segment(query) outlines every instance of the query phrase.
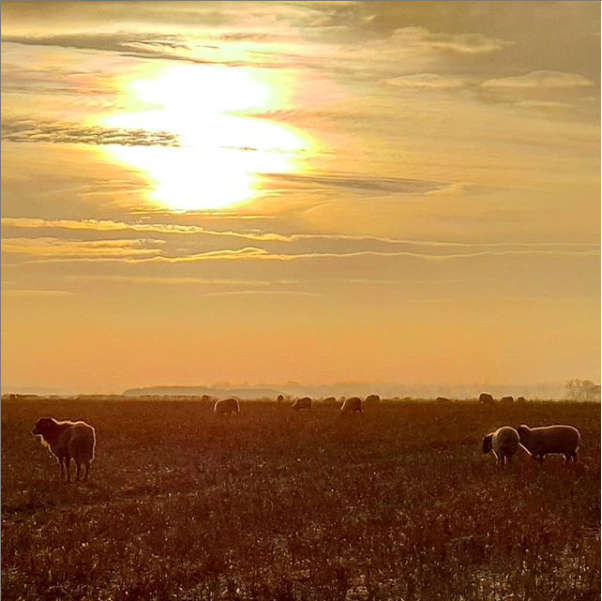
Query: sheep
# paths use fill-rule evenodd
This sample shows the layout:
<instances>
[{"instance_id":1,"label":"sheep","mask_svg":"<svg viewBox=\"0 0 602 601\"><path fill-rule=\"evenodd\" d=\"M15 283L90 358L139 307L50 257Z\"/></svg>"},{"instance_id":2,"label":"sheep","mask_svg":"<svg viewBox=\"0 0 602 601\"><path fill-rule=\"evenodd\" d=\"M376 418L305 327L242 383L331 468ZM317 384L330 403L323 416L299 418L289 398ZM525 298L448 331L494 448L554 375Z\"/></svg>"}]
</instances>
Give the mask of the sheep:
<instances>
[{"instance_id":1,"label":"sheep","mask_svg":"<svg viewBox=\"0 0 602 601\"><path fill-rule=\"evenodd\" d=\"M519 404L522 404L526 402L526 400L524 396L519 396L516 400L515 402Z\"/></svg>"},{"instance_id":2,"label":"sheep","mask_svg":"<svg viewBox=\"0 0 602 601\"><path fill-rule=\"evenodd\" d=\"M493 397L491 394L485 393L481 393L479 397L479 403L484 404L492 404L495 402Z\"/></svg>"},{"instance_id":3,"label":"sheep","mask_svg":"<svg viewBox=\"0 0 602 601\"><path fill-rule=\"evenodd\" d=\"M576 462L578 449L581 438L579 431L574 427L566 425L555 425L544 427L529 428L528 426L523 424L517 429L520 439L521 444L531 456L542 463L546 454L563 454L566 463Z\"/></svg>"},{"instance_id":4,"label":"sheep","mask_svg":"<svg viewBox=\"0 0 602 601\"><path fill-rule=\"evenodd\" d=\"M312 399L309 397L303 397L294 401L292 405L292 409L299 411L306 409L311 411L312 405Z\"/></svg>"},{"instance_id":5,"label":"sheep","mask_svg":"<svg viewBox=\"0 0 602 601\"><path fill-rule=\"evenodd\" d=\"M377 394L372 394L368 396L367 396L365 400L364 401L364 405L366 406L370 406L379 404L381 400L379 395Z\"/></svg>"},{"instance_id":6,"label":"sheep","mask_svg":"<svg viewBox=\"0 0 602 601\"><path fill-rule=\"evenodd\" d=\"M362 400L358 397L352 397L344 400L343 404L341 408L341 414L352 414L357 412L362 413Z\"/></svg>"},{"instance_id":7,"label":"sheep","mask_svg":"<svg viewBox=\"0 0 602 601\"><path fill-rule=\"evenodd\" d=\"M448 398L439 396L438 398L437 396L436 402L439 404L447 404L451 403L451 400Z\"/></svg>"},{"instance_id":8,"label":"sheep","mask_svg":"<svg viewBox=\"0 0 602 601\"><path fill-rule=\"evenodd\" d=\"M500 399L500 404L507 405L513 404L514 402L514 398L511 396L505 396Z\"/></svg>"},{"instance_id":9,"label":"sheep","mask_svg":"<svg viewBox=\"0 0 602 601\"><path fill-rule=\"evenodd\" d=\"M284 402L284 395L280 394L277 397L276 401L280 404Z\"/></svg>"},{"instance_id":10,"label":"sheep","mask_svg":"<svg viewBox=\"0 0 602 601\"><path fill-rule=\"evenodd\" d=\"M482 449L485 454L493 451L499 465L502 467L510 465L512 457L516 454L520 446L520 440L518 432L512 427L504 426L487 435L483 440Z\"/></svg>"},{"instance_id":11,"label":"sheep","mask_svg":"<svg viewBox=\"0 0 602 601\"><path fill-rule=\"evenodd\" d=\"M214 405L214 413L219 416L226 415L230 415L233 413L240 414L240 405L237 399L232 397L216 401Z\"/></svg>"},{"instance_id":12,"label":"sheep","mask_svg":"<svg viewBox=\"0 0 602 601\"><path fill-rule=\"evenodd\" d=\"M336 404L337 400L335 397L331 396L325 398L321 401L325 404L329 404L331 405Z\"/></svg>"},{"instance_id":13,"label":"sheep","mask_svg":"<svg viewBox=\"0 0 602 601\"><path fill-rule=\"evenodd\" d=\"M57 459L61 467L61 479L66 479L67 483L71 482L70 471L70 465L72 458L76 464L76 480L80 481L80 473L82 464L85 469L83 480L87 481L92 460L93 462L96 440L95 429L83 421L58 421L52 418L46 417L38 420L30 433L35 436L40 436L42 444L48 448Z\"/></svg>"}]
</instances>

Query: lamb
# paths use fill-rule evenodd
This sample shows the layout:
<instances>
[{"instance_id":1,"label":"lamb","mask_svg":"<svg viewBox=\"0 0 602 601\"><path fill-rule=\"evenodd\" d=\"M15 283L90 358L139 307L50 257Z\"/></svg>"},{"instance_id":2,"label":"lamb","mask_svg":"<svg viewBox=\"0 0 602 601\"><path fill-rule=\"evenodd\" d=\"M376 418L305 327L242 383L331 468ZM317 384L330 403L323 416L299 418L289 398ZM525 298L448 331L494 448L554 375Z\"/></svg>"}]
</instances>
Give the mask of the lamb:
<instances>
[{"instance_id":1,"label":"lamb","mask_svg":"<svg viewBox=\"0 0 602 601\"><path fill-rule=\"evenodd\" d=\"M565 459L565 463L576 462L578 449L581 438L579 431L574 427L566 425L555 425L544 427L529 428L528 426L523 424L517 429L520 439L521 444L531 456L542 463L546 454L562 454Z\"/></svg>"},{"instance_id":2,"label":"lamb","mask_svg":"<svg viewBox=\"0 0 602 601\"><path fill-rule=\"evenodd\" d=\"M230 415L233 413L240 414L240 408L239 401L235 398L225 398L217 401L214 405L214 413L217 415Z\"/></svg>"},{"instance_id":3,"label":"lamb","mask_svg":"<svg viewBox=\"0 0 602 601\"><path fill-rule=\"evenodd\" d=\"M292 409L299 411L306 409L310 410L312 406L312 399L309 397L302 397L302 398L295 400L295 401L292 406Z\"/></svg>"},{"instance_id":4,"label":"lamb","mask_svg":"<svg viewBox=\"0 0 602 601\"><path fill-rule=\"evenodd\" d=\"M352 397L344 400L343 404L341 408L341 414L352 414L357 412L362 413L362 400L358 397Z\"/></svg>"},{"instance_id":5,"label":"lamb","mask_svg":"<svg viewBox=\"0 0 602 601\"><path fill-rule=\"evenodd\" d=\"M510 465L512 457L518 452L520 444L520 440L518 432L512 427L504 426L489 434L483 440L482 450L486 454L492 451L496 457L498 465L503 466Z\"/></svg>"},{"instance_id":6,"label":"lamb","mask_svg":"<svg viewBox=\"0 0 602 601\"><path fill-rule=\"evenodd\" d=\"M92 460L93 462L96 440L95 429L83 421L58 421L52 418L46 417L38 420L32 430L32 435L41 436L41 441L57 459L61 467L61 479L66 479L67 483L71 482L70 473L70 465L72 458L76 464L76 480L80 481L80 473L82 464L85 469L83 480L87 481Z\"/></svg>"}]
</instances>

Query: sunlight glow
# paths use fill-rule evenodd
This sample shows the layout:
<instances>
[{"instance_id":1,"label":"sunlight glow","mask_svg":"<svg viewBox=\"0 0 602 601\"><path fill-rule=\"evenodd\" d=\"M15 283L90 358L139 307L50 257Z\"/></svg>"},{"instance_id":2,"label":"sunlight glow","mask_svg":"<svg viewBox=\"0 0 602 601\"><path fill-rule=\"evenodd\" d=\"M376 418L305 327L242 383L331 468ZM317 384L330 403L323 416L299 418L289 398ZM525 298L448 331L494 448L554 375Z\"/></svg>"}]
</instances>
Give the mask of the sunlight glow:
<instances>
[{"instance_id":1,"label":"sunlight glow","mask_svg":"<svg viewBox=\"0 0 602 601\"><path fill-rule=\"evenodd\" d=\"M171 133L177 136L180 146L109 146L107 152L119 162L144 172L152 190L148 198L158 206L176 211L221 210L252 201L260 194L262 174L280 174L298 172L302 169L302 160L313 147L309 136L289 126L250 116L244 113L265 113L286 107L287 87L272 74L249 69L206 66L187 66L165 69L154 77L132 81L126 91L126 106L124 111L102 120L103 126Z\"/></svg>"}]
</instances>

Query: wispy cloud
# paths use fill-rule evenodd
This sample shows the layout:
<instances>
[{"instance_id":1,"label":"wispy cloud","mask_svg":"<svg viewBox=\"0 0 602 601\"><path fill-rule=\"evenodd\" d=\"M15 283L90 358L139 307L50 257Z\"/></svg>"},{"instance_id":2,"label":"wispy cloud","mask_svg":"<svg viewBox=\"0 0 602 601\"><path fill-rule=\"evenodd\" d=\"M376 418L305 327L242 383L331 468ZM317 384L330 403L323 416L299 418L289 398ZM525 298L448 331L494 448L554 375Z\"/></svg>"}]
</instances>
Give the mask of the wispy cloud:
<instances>
[{"instance_id":1,"label":"wispy cloud","mask_svg":"<svg viewBox=\"0 0 602 601\"><path fill-rule=\"evenodd\" d=\"M464 86L465 82L461 79L437 74L427 73L418 73L391 78L383 80L383 83L399 88L411 90L451 90L458 89Z\"/></svg>"},{"instance_id":2,"label":"wispy cloud","mask_svg":"<svg viewBox=\"0 0 602 601\"><path fill-rule=\"evenodd\" d=\"M167 132L151 132L143 130L108 128L96 126L84 126L73 124L57 122L44 122L33 120L7 120L2 121L1 135L3 140L16 143L61 143L99 145L146 146L168 146L175 147L179 146L179 139L177 135Z\"/></svg>"},{"instance_id":3,"label":"wispy cloud","mask_svg":"<svg viewBox=\"0 0 602 601\"><path fill-rule=\"evenodd\" d=\"M73 296L73 292L61 290L23 289L3 289L1 292L1 296L7 298L25 299L30 298L34 299L37 298L41 299L50 298L65 298Z\"/></svg>"},{"instance_id":4,"label":"wispy cloud","mask_svg":"<svg viewBox=\"0 0 602 601\"><path fill-rule=\"evenodd\" d=\"M157 246L161 246L164 242L160 240L98 240L90 241L74 240L45 237L38 238L15 238L3 239L1 245L2 253L50 258L96 258L100 259L117 258L149 257L158 255L161 251Z\"/></svg>"},{"instance_id":5,"label":"wispy cloud","mask_svg":"<svg viewBox=\"0 0 602 601\"><path fill-rule=\"evenodd\" d=\"M360 194L371 194L380 193L406 195L422 195L443 189L449 185L449 183L398 177L358 176L348 173L339 174L331 173L327 174L263 174L273 184L283 183L303 185L304 190L309 186L324 188L343 188L353 193Z\"/></svg>"},{"instance_id":6,"label":"wispy cloud","mask_svg":"<svg viewBox=\"0 0 602 601\"><path fill-rule=\"evenodd\" d=\"M486 89L499 90L545 90L565 88L589 88L594 86L593 82L585 77L577 74L540 70L517 76L486 80L480 86Z\"/></svg>"}]
</instances>

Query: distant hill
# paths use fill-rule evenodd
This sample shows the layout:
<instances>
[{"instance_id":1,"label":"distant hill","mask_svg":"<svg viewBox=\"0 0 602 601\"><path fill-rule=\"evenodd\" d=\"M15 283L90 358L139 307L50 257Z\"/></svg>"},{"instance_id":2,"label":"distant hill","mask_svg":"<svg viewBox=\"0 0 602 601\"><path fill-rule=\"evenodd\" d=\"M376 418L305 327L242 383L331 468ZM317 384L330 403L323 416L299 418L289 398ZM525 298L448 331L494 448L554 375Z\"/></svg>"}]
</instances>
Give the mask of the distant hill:
<instances>
[{"instance_id":1,"label":"distant hill","mask_svg":"<svg viewBox=\"0 0 602 601\"><path fill-rule=\"evenodd\" d=\"M245 388L223 389L201 386L158 386L154 387L131 388L123 392L123 396L131 397L150 396L196 396L207 395L217 397L221 397L234 396L243 399L276 398L282 391L266 388Z\"/></svg>"}]
</instances>

